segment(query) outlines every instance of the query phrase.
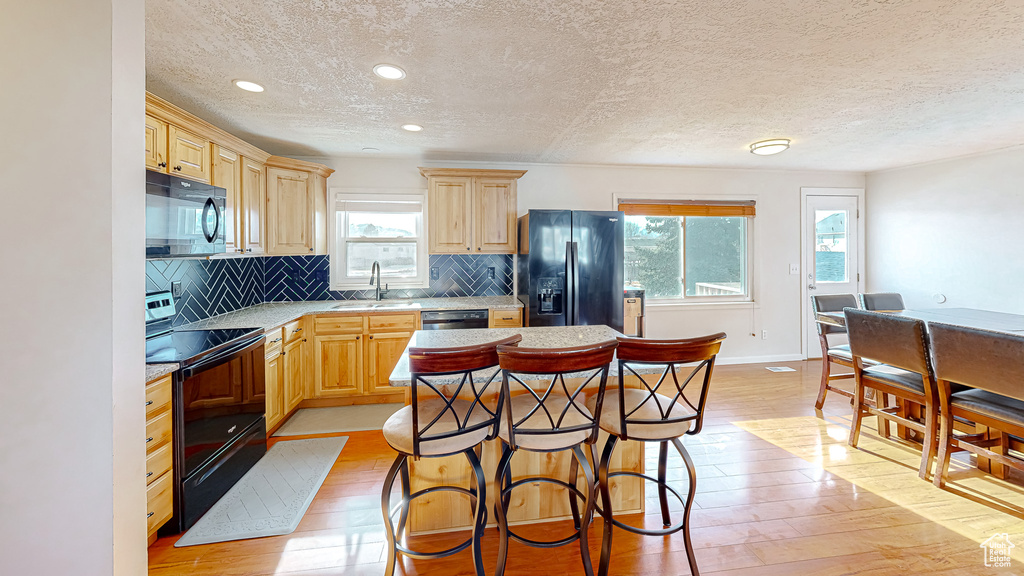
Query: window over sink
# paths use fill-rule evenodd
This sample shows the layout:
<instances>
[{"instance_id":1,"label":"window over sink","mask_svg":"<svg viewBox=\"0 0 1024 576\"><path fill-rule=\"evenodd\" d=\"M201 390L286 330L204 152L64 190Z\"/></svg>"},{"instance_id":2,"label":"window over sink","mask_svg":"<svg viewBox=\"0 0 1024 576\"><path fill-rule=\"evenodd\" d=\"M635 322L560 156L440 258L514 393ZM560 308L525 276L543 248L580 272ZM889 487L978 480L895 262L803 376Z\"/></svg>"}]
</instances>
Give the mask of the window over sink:
<instances>
[{"instance_id":1,"label":"window over sink","mask_svg":"<svg viewBox=\"0 0 1024 576\"><path fill-rule=\"evenodd\" d=\"M752 249L752 227L755 211L754 201L648 200L632 200L620 199L617 207L625 213L625 257L624 270L625 284L644 288L649 303L743 302L752 300L751 287L752 265L750 256Z\"/></svg>"},{"instance_id":2,"label":"window over sink","mask_svg":"<svg viewBox=\"0 0 1024 576\"><path fill-rule=\"evenodd\" d=\"M381 269L381 285L387 284L392 288L424 288L428 286L427 271L428 263L424 213L425 195L421 193L413 194L383 193L379 191L345 192L334 193L330 262L331 290L369 290L373 262L379 262Z\"/></svg>"}]
</instances>

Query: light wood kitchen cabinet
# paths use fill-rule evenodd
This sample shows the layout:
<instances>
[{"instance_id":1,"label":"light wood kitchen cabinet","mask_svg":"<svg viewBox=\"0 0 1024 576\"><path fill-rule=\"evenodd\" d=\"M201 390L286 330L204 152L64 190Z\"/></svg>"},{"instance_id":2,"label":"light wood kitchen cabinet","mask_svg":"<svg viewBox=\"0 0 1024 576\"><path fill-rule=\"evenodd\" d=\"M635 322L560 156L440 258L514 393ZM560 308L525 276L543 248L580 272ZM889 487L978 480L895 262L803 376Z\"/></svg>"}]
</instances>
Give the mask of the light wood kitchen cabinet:
<instances>
[{"instance_id":1,"label":"light wood kitchen cabinet","mask_svg":"<svg viewBox=\"0 0 1024 576\"><path fill-rule=\"evenodd\" d=\"M246 254L264 254L266 245L265 236L265 220L266 188L265 167L263 163L243 156L241 173L242 195L242 213L241 224L242 248Z\"/></svg>"},{"instance_id":2,"label":"light wood kitchen cabinet","mask_svg":"<svg viewBox=\"0 0 1024 576\"><path fill-rule=\"evenodd\" d=\"M210 141L177 126L170 124L168 128L168 172L173 175L178 175L206 183L211 183L211 162L212 156L210 151L211 145Z\"/></svg>"},{"instance_id":3,"label":"light wood kitchen cabinet","mask_svg":"<svg viewBox=\"0 0 1024 576\"><path fill-rule=\"evenodd\" d=\"M526 171L427 168L420 167L421 174L428 179L428 249L431 254L500 253L515 254L517 207L516 182Z\"/></svg>"},{"instance_id":4,"label":"light wood kitchen cabinet","mask_svg":"<svg viewBox=\"0 0 1024 576\"><path fill-rule=\"evenodd\" d=\"M242 170L243 160L239 154L218 144L213 144L213 170L212 185L226 189L226 199L223 220L225 235L226 253L236 253L244 251L244 204L242 192Z\"/></svg>"},{"instance_id":5,"label":"light wood kitchen cabinet","mask_svg":"<svg viewBox=\"0 0 1024 576\"><path fill-rule=\"evenodd\" d=\"M511 327L515 328L522 327L522 309L493 309L489 309L488 320L488 328L504 328Z\"/></svg>"},{"instance_id":6,"label":"light wood kitchen cabinet","mask_svg":"<svg viewBox=\"0 0 1024 576\"><path fill-rule=\"evenodd\" d=\"M172 471L173 467L172 432L172 376L168 375L146 384L146 439L145 443L147 455L146 468L147 498L147 533L150 544L155 540L157 530L172 517L173 510Z\"/></svg>"},{"instance_id":7,"label":"light wood kitchen cabinet","mask_svg":"<svg viewBox=\"0 0 1024 576\"><path fill-rule=\"evenodd\" d=\"M394 390L389 383L389 378L392 371L397 364L404 350L412 336L412 332L382 332L368 335L368 369L366 393L382 392L393 392Z\"/></svg>"},{"instance_id":8,"label":"light wood kitchen cabinet","mask_svg":"<svg viewBox=\"0 0 1024 576\"><path fill-rule=\"evenodd\" d=\"M304 324L302 318L285 325L283 329L284 335L283 366L284 410L285 414L292 412L305 397L306 389L305 384L308 372L307 363L306 344L307 340L304 336Z\"/></svg>"},{"instance_id":9,"label":"light wood kitchen cabinet","mask_svg":"<svg viewBox=\"0 0 1024 576\"><path fill-rule=\"evenodd\" d=\"M320 398L351 396L393 395L402 393L389 387L389 377L414 332L419 326L419 315L414 313L378 313L346 316L317 316L313 318L314 335L315 397Z\"/></svg>"},{"instance_id":10,"label":"light wood kitchen cabinet","mask_svg":"<svg viewBox=\"0 0 1024 576\"><path fill-rule=\"evenodd\" d=\"M337 396L359 395L363 393L363 371L364 343L362 334L349 334L321 335L317 334L314 338L315 393L318 398Z\"/></svg>"},{"instance_id":11,"label":"light wood kitchen cabinet","mask_svg":"<svg viewBox=\"0 0 1024 576\"><path fill-rule=\"evenodd\" d=\"M167 172L167 150L168 142L167 137L168 123L148 114L145 116L145 137L146 159L146 167L150 169L163 172Z\"/></svg>"},{"instance_id":12,"label":"light wood kitchen cabinet","mask_svg":"<svg viewBox=\"0 0 1024 576\"><path fill-rule=\"evenodd\" d=\"M285 414L284 403L284 391L282 385L282 368L281 363L282 353L279 341L276 347L266 348L265 361L266 359L265 372L266 407L266 424L268 432L274 429L283 418Z\"/></svg>"},{"instance_id":13,"label":"light wood kitchen cabinet","mask_svg":"<svg viewBox=\"0 0 1024 576\"><path fill-rule=\"evenodd\" d=\"M321 165L278 157L271 157L266 163L267 214L265 219L267 226L267 253L273 255L303 255L327 253L327 202L326 179L333 171Z\"/></svg>"}]
</instances>

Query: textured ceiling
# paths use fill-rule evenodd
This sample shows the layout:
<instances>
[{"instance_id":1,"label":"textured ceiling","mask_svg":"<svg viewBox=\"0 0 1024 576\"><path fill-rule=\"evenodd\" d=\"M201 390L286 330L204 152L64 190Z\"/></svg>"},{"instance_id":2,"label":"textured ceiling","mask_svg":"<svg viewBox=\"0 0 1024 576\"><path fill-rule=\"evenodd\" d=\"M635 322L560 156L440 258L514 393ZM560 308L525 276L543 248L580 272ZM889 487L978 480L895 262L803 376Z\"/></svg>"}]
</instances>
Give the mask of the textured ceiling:
<instances>
[{"instance_id":1,"label":"textured ceiling","mask_svg":"<svg viewBox=\"0 0 1024 576\"><path fill-rule=\"evenodd\" d=\"M275 154L308 156L361 154L362 147L378 147L386 155L422 155L428 159L568 163L593 163L792 168L868 171L1024 144L1024 1L924 0L680 0L676 1L522 0L147 0L147 89ZM758 157L746 151L753 141L779 137L792 138L793 148L776 156ZM408 78L396 82L376 78L370 68L383 61L404 67ZM264 84L263 94L243 93L230 82L241 77ZM424 125L423 133L407 133L398 127L410 122Z\"/></svg>"}]
</instances>

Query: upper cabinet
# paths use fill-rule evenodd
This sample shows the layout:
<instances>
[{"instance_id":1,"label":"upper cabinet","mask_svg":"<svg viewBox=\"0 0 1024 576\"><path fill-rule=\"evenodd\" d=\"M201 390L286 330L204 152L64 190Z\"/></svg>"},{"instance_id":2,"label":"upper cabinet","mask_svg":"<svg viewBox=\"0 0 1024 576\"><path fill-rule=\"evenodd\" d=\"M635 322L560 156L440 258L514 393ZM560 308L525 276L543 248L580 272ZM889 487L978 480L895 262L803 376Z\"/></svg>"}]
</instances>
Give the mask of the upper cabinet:
<instances>
[{"instance_id":1,"label":"upper cabinet","mask_svg":"<svg viewBox=\"0 0 1024 576\"><path fill-rule=\"evenodd\" d=\"M224 216L227 254L268 255L327 254L327 179L333 171L320 164L273 156L147 92L145 132L146 165L148 169L176 175L225 188L227 197Z\"/></svg>"},{"instance_id":2,"label":"upper cabinet","mask_svg":"<svg viewBox=\"0 0 1024 576\"><path fill-rule=\"evenodd\" d=\"M421 174L428 179L428 240L430 254L445 254L488 253L515 254L516 223L517 215L516 182L526 171L462 169L432 168L420 168Z\"/></svg>"},{"instance_id":3,"label":"upper cabinet","mask_svg":"<svg viewBox=\"0 0 1024 576\"><path fill-rule=\"evenodd\" d=\"M321 165L282 157L272 157L266 161L267 189L267 238L268 254L279 255L327 254L327 236L326 179L333 171Z\"/></svg>"}]
</instances>

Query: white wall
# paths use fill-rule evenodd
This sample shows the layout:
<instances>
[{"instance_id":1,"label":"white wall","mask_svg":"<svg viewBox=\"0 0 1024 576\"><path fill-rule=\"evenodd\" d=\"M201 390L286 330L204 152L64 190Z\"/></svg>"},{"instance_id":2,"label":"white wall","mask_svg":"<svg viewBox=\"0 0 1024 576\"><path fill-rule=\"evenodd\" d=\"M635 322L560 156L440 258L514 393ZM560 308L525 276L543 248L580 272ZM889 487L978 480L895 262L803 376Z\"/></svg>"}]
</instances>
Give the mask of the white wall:
<instances>
[{"instance_id":1,"label":"white wall","mask_svg":"<svg viewBox=\"0 0 1024 576\"><path fill-rule=\"evenodd\" d=\"M0 436L0 570L5 574L146 574L144 447L143 216L144 4L141 0L67 0L58 2L7 2L0 20L0 65L3 87L0 91L0 185L2 242L0 246L0 421L5 431Z\"/></svg>"},{"instance_id":2,"label":"white wall","mask_svg":"<svg viewBox=\"0 0 1024 576\"><path fill-rule=\"evenodd\" d=\"M1024 279L1024 165L1024 146L986 154L867 174L867 290L872 291L893 291L902 293L909 308L965 307L1024 313L1024 297L1020 294ZM947 300L939 305L934 294L944 294Z\"/></svg>"},{"instance_id":3,"label":"white wall","mask_svg":"<svg viewBox=\"0 0 1024 576\"><path fill-rule=\"evenodd\" d=\"M425 188L426 180L420 176L416 166L444 166L486 168L515 168L529 170L518 185L518 207L521 215L531 208L614 210L613 194L670 193L699 199L754 195L757 200L757 215L755 223L755 305L648 307L648 335L652 337L686 337L723 330L729 335L722 352L723 360L765 361L797 358L801 355L800 275L789 275L789 264L800 263L800 187L864 187L863 174L854 173L646 167L520 164L448 163L428 162L416 159L344 157L319 160L337 170L329 180L329 187L386 188ZM768 330L768 340L761 340L761 330Z\"/></svg>"}]
</instances>

